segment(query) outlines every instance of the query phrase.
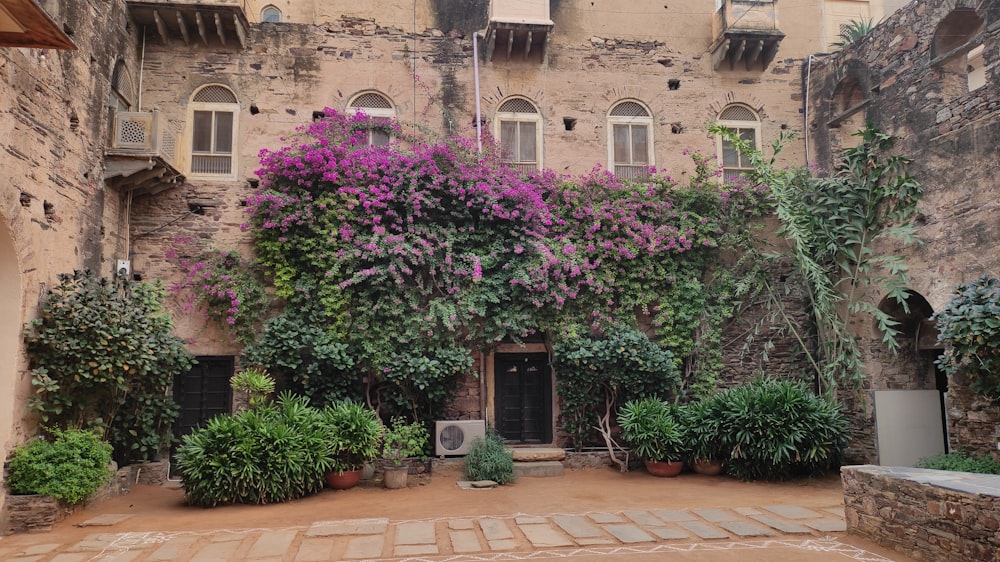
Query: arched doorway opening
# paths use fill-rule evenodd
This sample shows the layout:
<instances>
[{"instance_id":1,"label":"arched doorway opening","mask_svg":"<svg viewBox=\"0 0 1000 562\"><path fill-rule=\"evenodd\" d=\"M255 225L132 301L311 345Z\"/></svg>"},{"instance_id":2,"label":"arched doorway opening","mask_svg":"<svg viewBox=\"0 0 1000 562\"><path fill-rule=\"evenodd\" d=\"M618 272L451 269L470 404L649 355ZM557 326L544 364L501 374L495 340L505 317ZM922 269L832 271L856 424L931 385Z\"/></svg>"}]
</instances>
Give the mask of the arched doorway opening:
<instances>
[{"instance_id":1,"label":"arched doorway opening","mask_svg":"<svg viewBox=\"0 0 1000 562\"><path fill-rule=\"evenodd\" d=\"M19 410L15 408L15 398L18 394L17 383L17 371L19 363L19 353L22 312L22 290L19 265L13 237L5 217L0 214L0 293L0 317L8 319L0 324L0 355L4 360L0 362L0 458L6 459L11 442L15 418Z\"/></svg>"},{"instance_id":2,"label":"arched doorway opening","mask_svg":"<svg viewBox=\"0 0 1000 562\"><path fill-rule=\"evenodd\" d=\"M937 343L937 331L933 319L934 310L926 299L916 291L907 290L903 303L886 296L879 304L879 309L887 314L896 322L898 350L896 354L879 356L879 380L875 382L874 397L877 445L879 465L913 466L919 458L946 452L948 448L946 414L947 378L936 364L940 349Z\"/></svg>"}]
</instances>

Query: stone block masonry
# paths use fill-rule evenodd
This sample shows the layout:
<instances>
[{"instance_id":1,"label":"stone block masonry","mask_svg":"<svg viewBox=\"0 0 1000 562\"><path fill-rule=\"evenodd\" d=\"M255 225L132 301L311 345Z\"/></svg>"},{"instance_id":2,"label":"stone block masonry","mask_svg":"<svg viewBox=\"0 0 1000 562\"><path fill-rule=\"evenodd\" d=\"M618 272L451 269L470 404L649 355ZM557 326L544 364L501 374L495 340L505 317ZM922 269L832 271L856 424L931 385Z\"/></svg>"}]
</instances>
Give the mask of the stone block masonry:
<instances>
[{"instance_id":1,"label":"stone block masonry","mask_svg":"<svg viewBox=\"0 0 1000 562\"><path fill-rule=\"evenodd\" d=\"M841 468L846 507L845 512L848 532L870 539L882 545L921 560L996 560L1000 545L1000 476L910 468L863 465Z\"/></svg>"}]
</instances>

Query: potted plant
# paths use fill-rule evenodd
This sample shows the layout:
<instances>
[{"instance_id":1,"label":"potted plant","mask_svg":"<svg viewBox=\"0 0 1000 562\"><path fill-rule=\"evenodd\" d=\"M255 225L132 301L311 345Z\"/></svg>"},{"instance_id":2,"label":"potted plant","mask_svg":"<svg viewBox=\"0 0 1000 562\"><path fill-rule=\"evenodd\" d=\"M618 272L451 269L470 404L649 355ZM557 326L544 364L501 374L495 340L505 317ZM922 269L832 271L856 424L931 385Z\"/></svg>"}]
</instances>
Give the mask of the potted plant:
<instances>
[{"instance_id":1,"label":"potted plant","mask_svg":"<svg viewBox=\"0 0 1000 562\"><path fill-rule=\"evenodd\" d=\"M349 401L343 401L327 407L323 411L324 424L330 437L332 460L332 467L325 477L327 484L333 489L347 489L357 484L360 480L364 464L373 460L380 454L384 428L376 412L360 403Z\"/></svg>"},{"instance_id":2,"label":"potted plant","mask_svg":"<svg viewBox=\"0 0 1000 562\"><path fill-rule=\"evenodd\" d=\"M232 376L230 380L230 385L233 390L242 394L245 398L250 409L253 409L267 403L268 398L275 390L275 379L269 375L266 370L259 368L247 368Z\"/></svg>"},{"instance_id":3,"label":"potted plant","mask_svg":"<svg viewBox=\"0 0 1000 562\"><path fill-rule=\"evenodd\" d=\"M390 427L385 430L382 452L383 458L386 462L384 468L384 487L392 489L397 489L406 487L408 468L406 464L406 459L422 455L429 440L429 433L425 426L419 422L407 423L402 418L394 418Z\"/></svg>"},{"instance_id":4,"label":"potted plant","mask_svg":"<svg viewBox=\"0 0 1000 562\"><path fill-rule=\"evenodd\" d=\"M656 398L646 398L638 401L629 401L619 410L618 421L623 439L629 444L637 455L644 460L647 470L652 474L658 476L675 476L682 470L685 453L684 439L672 406Z\"/></svg>"},{"instance_id":5,"label":"potted plant","mask_svg":"<svg viewBox=\"0 0 1000 562\"><path fill-rule=\"evenodd\" d=\"M720 433L720 417L717 411L717 400L710 398L704 400L687 404L679 409L679 419L681 420L682 430L692 469L699 474L717 475L722 473L725 454L724 447Z\"/></svg>"}]
</instances>

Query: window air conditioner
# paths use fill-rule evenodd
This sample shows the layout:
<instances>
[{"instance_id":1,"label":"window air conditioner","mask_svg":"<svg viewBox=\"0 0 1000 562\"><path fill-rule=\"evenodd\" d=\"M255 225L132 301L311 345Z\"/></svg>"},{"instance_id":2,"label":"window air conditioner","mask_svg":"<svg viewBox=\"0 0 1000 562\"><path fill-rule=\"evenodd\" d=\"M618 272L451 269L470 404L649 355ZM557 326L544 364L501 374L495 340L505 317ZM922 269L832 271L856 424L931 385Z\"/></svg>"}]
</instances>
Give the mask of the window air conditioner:
<instances>
[{"instance_id":1,"label":"window air conditioner","mask_svg":"<svg viewBox=\"0 0 1000 562\"><path fill-rule=\"evenodd\" d=\"M435 431L435 454L439 456L459 456L467 454L470 446L474 439L485 437L485 420L449 420L447 421L437 421Z\"/></svg>"}]
</instances>

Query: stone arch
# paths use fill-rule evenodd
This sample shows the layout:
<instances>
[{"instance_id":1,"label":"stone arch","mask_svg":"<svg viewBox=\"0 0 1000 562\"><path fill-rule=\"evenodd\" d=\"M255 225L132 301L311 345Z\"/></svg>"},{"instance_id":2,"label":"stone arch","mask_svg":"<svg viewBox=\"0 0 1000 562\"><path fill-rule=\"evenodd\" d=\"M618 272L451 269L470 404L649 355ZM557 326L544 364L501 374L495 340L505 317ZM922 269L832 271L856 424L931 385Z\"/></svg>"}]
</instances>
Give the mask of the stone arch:
<instances>
[{"instance_id":1,"label":"stone arch","mask_svg":"<svg viewBox=\"0 0 1000 562\"><path fill-rule=\"evenodd\" d=\"M877 307L898 323L895 327L899 332L896 339L900 346L897 354L882 361L891 363L893 368L883 371L889 373L898 373L898 379L888 381L890 387L900 387L904 389L936 389L943 393L947 391L947 380L944 373L934 364L941 350L937 342L937 329L933 320L934 310L926 298L916 290L906 289L904 302L899 302L894 298L885 295ZM873 330L881 337L880 333L875 325Z\"/></svg>"},{"instance_id":2,"label":"stone arch","mask_svg":"<svg viewBox=\"0 0 1000 562\"><path fill-rule=\"evenodd\" d=\"M984 22L974 9L958 7L951 11L936 27L932 41L931 54L932 59L946 55L965 45L983 30Z\"/></svg>"}]
</instances>

